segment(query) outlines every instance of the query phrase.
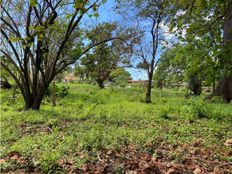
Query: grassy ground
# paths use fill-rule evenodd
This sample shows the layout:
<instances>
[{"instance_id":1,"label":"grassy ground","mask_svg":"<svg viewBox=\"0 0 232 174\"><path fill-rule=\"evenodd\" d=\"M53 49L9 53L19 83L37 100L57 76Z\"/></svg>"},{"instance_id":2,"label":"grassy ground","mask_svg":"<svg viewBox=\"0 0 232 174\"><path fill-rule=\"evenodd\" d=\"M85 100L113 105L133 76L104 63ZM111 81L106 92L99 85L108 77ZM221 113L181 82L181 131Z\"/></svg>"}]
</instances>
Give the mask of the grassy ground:
<instances>
[{"instance_id":1,"label":"grassy ground","mask_svg":"<svg viewBox=\"0 0 232 174\"><path fill-rule=\"evenodd\" d=\"M144 90L140 89L108 89L100 90L96 87L88 85L83 85L71 84L69 94L64 98L59 100L56 107L52 107L48 99L45 99L40 111L19 111L23 106L22 98L18 94L16 99L11 98L12 91L1 91L1 172L50 173L123 173L130 171L136 171L139 173L153 171L155 167L161 173L165 171L176 170L186 170L186 173L196 172L197 169L208 173L217 170L229 173L232 160L232 152L231 147L227 147L223 144L227 139L232 138L232 104L222 104L218 101L204 102L201 97L188 99L184 98L184 92L166 89L162 91L158 90L152 90L152 104L147 104L143 103Z\"/></svg>"}]
</instances>

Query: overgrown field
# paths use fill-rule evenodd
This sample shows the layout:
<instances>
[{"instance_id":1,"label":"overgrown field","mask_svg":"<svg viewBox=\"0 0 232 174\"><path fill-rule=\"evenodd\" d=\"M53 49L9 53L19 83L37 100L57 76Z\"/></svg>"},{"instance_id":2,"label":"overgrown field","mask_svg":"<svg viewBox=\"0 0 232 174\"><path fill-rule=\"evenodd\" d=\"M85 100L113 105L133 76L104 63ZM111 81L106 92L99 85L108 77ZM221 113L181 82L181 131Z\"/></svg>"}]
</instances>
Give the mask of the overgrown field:
<instances>
[{"instance_id":1,"label":"overgrown field","mask_svg":"<svg viewBox=\"0 0 232 174\"><path fill-rule=\"evenodd\" d=\"M202 97L186 99L184 91L172 90L159 90L153 89L152 97L153 103L149 104L143 103L144 89L128 88L123 89L113 88L100 90L95 86L70 84L69 95L57 101L57 107L52 107L49 97L45 99L40 111L23 111L23 102L20 95L12 98L12 91L1 90L1 172L26 173L137 173L191 173L195 174L216 172L232 173L232 151L231 146L224 146L225 141L232 138L232 104L222 104L219 100L205 102Z\"/></svg>"}]
</instances>

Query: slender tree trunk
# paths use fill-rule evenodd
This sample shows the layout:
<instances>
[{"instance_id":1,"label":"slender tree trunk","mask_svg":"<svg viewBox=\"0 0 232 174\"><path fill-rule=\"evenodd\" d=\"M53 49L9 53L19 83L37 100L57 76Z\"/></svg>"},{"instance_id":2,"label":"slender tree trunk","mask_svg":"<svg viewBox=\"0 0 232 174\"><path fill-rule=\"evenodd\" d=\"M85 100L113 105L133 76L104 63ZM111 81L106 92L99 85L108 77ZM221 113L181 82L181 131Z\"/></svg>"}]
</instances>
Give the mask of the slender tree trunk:
<instances>
[{"instance_id":1,"label":"slender tree trunk","mask_svg":"<svg viewBox=\"0 0 232 174\"><path fill-rule=\"evenodd\" d=\"M5 79L0 81L0 87L3 89L8 89L12 88L12 86L6 78L7 77L2 76L2 79Z\"/></svg>"},{"instance_id":2,"label":"slender tree trunk","mask_svg":"<svg viewBox=\"0 0 232 174\"><path fill-rule=\"evenodd\" d=\"M17 82L14 87L13 93L12 97L15 98L16 93L18 86Z\"/></svg>"},{"instance_id":3,"label":"slender tree trunk","mask_svg":"<svg viewBox=\"0 0 232 174\"><path fill-rule=\"evenodd\" d=\"M151 96L152 82L152 75L148 74L150 75L147 77L149 77L147 85L146 94L145 102L147 103L151 103L152 101L151 100Z\"/></svg>"},{"instance_id":4,"label":"slender tree trunk","mask_svg":"<svg viewBox=\"0 0 232 174\"><path fill-rule=\"evenodd\" d=\"M216 83L215 74L214 72L213 83L213 87L212 85L213 89L213 93L214 92L216 88Z\"/></svg>"},{"instance_id":5,"label":"slender tree trunk","mask_svg":"<svg viewBox=\"0 0 232 174\"><path fill-rule=\"evenodd\" d=\"M56 106L56 102L55 89L55 78L52 83L52 105L55 106Z\"/></svg>"},{"instance_id":6,"label":"slender tree trunk","mask_svg":"<svg viewBox=\"0 0 232 174\"><path fill-rule=\"evenodd\" d=\"M96 80L96 81L100 89L104 89L105 88L104 83L105 82L99 79Z\"/></svg>"}]
</instances>

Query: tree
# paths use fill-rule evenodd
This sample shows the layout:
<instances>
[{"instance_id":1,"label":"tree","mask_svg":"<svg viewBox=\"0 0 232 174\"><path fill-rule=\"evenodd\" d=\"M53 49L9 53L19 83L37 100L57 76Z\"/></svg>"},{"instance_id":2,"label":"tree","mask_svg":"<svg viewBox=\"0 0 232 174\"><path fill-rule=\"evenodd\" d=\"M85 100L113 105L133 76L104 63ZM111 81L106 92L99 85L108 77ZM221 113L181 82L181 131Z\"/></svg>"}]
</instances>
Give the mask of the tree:
<instances>
[{"instance_id":1,"label":"tree","mask_svg":"<svg viewBox=\"0 0 232 174\"><path fill-rule=\"evenodd\" d=\"M82 82L83 82L87 80L89 78L88 71L87 71L85 66L76 65L74 69L74 73L76 77L77 75Z\"/></svg>"},{"instance_id":2,"label":"tree","mask_svg":"<svg viewBox=\"0 0 232 174\"><path fill-rule=\"evenodd\" d=\"M187 37L183 43L174 45L171 49L167 50L165 54L164 58L161 59L156 71L158 80L162 80L165 82L170 81L169 84L174 83L180 83L187 82L189 88L193 95L201 95L203 82L206 84L211 85L217 77L215 75L218 71L218 61L213 55L211 42L206 37L202 37L200 41L196 41L195 38L191 38Z\"/></svg>"},{"instance_id":3,"label":"tree","mask_svg":"<svg viewBox=\"0 0 232 174\"><path fill-rule=\"evenodd\" d=\"M132 80L131 75L128 71L125 70L125 68L118 68L114 70L113 70L110 75L110 80L116 84L122 87L125 87L128 81L128 80Z\"/></svg>"},{"instance_id":4,"label":"tree","mask_svg":"<svg viewBox=\"0 0 232 174\"><path fill-rule=\"evenodd\" d=\"M113 59L111 54L110 49L107 45L108 44L104 44L95 48L94 52L91 54L86 55L82 60L82 65L84 65L91 78L95 80L100 88L103 89L104 87L104 81L109 78L111 71L117 67L117 62L118 61Z\"/></svg>"},{"instance_id":5,"label":"tree","mask_svg":"<svg viewBox=\"0 0 232 174\"><path fill-rule=\"evenodd\" d=\"M85 66L86 70L91 78L95 80L100 88L103 89L104 87L104 81L108 79L110 76L111 72L121 65L127 64L129 59L128 56L130 48L130 45L121 40L115 40L109 43L105 43L98 46L93 49L92 53L87 54L82 60L81 58L81 64ZM93 43L97 42L103 38L108 38L113 37L113 33L116 32L117 26L116 24L112 23L113 24L107 23L103 23L87 33L87 35ZM92 37L96 35L97 33L99 37ZM120 38L124 38L124 35L123 37Z\"/></svg>"},{"instance_id":6,"label":"tree","mask_svg":"<svg viewBox=\"0 0 232 174\"><path fill-rule=\"evenodd\" d=\"M183 62L174 61L178 50L180 49L177 46L170 49L163 53L155 71L154 78L155 83L156 87L160 88L161 89L164 87L170 88L178 86L179 87L184 81L184 66Z\"/></svg>"},{"instance_id":7,"label":"tree","mask_svg":"<svg viewBox=\"0 0 232 174\"><path fill-rule=\"evenodd\" d=\"M230 102L232 99L232 48L232 34L231 36L232 28L232 1L230 0L221 1L205 0L193 0L189 1L181 1L175 4L177 8L176 19L173 20L175 25L174 24L173 28L177 26L181 31L183 28L187 28L187 35L193 35L196 37L211 36L212 42L218 42L218 39L222 41L217 49L218 56L216 56L219 60L220 69L219 73L220 79L217 87L209 98L211 98L218 95L223 96L224 102Z\"/></svg>"},{"instance_id":8,"label":"tree","mask_svg":"<svg viewBox=\"0 0 232 174\"><path fill-rule=\"evenodd\" d=\"M127 2L123 1L119 1L119 9L124 10L124 13L128 13L133 12L133 16L130 17L130 20L133 20L132 25L136 25L135 30L140 31L140 37L134 45L134 57L139 58L134 62L139 62L136 67L143 69L147 71L148 82L147 84L145 102L150 103L151 101L151 94L152 82L154 71L158 61L158 54L157 54L161 47L163 43L167 41L165 37L163 28L167 23L169 19L170 15L169 10L170 12L171 6L169 5L169 1L165 0L131 0Z\"/></svg>"},{"instance_id":9,"label":"tree","mask_svg":"<svg viewBox=\"0 0 232 174\"><path fill-rule=\"evenodd\" d=\"M85 46L82 44L83 36L80 24L86 13L96 13L97 7L101 5L102 1L98 0L93 1L79 0L68 1L62 0L39 0L11 1L3 0L1 3L2 14L1 19L2 24L1 27L1 40L2 44L1 55L1 67L5 69L17 83L25 101L25 109L39 109L45 92L54 78L58 73L81 57L93 47L107 41L106 39L100 41L91 45ZM7 65L9 62L17 71L20 77L17 77Z\"/></svg>"}]
</instances>

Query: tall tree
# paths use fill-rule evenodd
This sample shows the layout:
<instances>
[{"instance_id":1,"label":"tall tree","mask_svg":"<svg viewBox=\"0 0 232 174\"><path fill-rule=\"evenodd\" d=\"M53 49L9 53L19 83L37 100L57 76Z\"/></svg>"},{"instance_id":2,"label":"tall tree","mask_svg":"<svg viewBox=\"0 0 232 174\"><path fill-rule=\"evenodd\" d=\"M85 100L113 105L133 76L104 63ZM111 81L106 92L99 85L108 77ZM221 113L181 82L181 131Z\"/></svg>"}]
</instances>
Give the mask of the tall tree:
<instances>
[{"instance_id":1,"label":"tall tree","mask_svg":"<svg viewBox=\"0 0 232 174\"><path fill-rule=\"evenodd\" d=\"M171 49L168 50L163 59L161 59L156 71L158 80L169 81L176 83L177 82L187 82L189 88L193 95L200 95L202 91L202 87L203 83L209 85L214 84L214 81L219 78L214 74L217 74L219 70L218 64L218 60L214 55L213 51L217 51L211 48L212 46L211 40L208 39L208 37L202 37L199 41L192 37L190 39L189 37L184 39L185 43L178 44L174 45Z\"/></svg>"},{"instance_id":2,"label":"tall tree","mask_svg":"<svg viewBox=\"0 0 232 174\"><path fill-rule=\"evenodd\" d=\"M129 63L130 51L131 49L129 44L123 40L125 38L127 38L127 35L123 35L126 33L120 33L120 36L117 30L117 25L114 23L103 23L87 33L87 35L90 39L92 43L98 42L98 40L102 40L102 38L109 38L113 37L114 33L118 35L116 36L122 40L114 40L111 42L102 44L98 46L93 49L92 53L87 54L82 60L81 58L81 64L85 66L87 71L91 78L95 80L100 88L104 88L104 81L108 79L110 76L111 72L117 68L119 66L121 66ZM94 37L97 33L99 37Z\"/></svg>"},{"instance_id":3,"label":"tall tree","mask_svg":"<svg viewBox=\"0 0 232 174\"><path fill-rule=\"evenodd\" d=\"M131 24L136 26L135 29L140 31L140 37L134 45L134 57L139 59L134 61L138 63L137 67L143 69L147 71L148 82L147 84L145 102L150 103L151 101L151 95L152 81L155 68L157 64L159 55L157 54L160 49L162 45L166 40L164 32L164 28L167 23L169 19L169 11L171 7L168 0L131 0L129 1L119 1L118 9L122 13L121 11L132 17L129 18Z\"/></svg>"},{"instance_id":4,"label":"tall tree","mask_svg":"<svg viewBox=\"0 0 232 174\"><path fill-rule=\"evenodd\" d=\"M93 47L107 41L107 40L96 42L93 44L86 47L82 44L82 36L83 36L80 24L86 13L96 13L97 7L101 5L104 2L100 0L72 0L68 1L64 0L34 0L14 1L2 0L1 5L2 12L1 19L2 24L1 27L1 41L2 45L1 50L1 63L1 67L5 69L13 78L19 87L23 96L25 103L25 109L39 109L45 92L56 75L69 65L73 63ZM17 71L20 77L17 77L7 65L7 63L11 64Z\"/></svg>"},{"instance_id":5,"label":"tall tree","mask_svg":"<svg viewBox=\"0 0 232 174\"><path fill-rule=\"evenodd\" d=\"M183 28L187 28L187 35L192 35L197 36L201 38L203 36L210 35L212 41L217 41L218 38L222 40L221 45L220 43L220 48L216 48L218 53L217 57L220 63L220 79L217 87L209 98L218 95L223 96L224 102L230 102L232 99L232 33L232 0L219 1L209 0L193 0L189 1L181 1L174 4L177 6L177 12L175 16L177 20L174 20L177 27L181 30L183 30Z\"/></svg>"},{"instance_id":6,"label":"tall tree","mask_svg":"<svg viewBox=\"0 0 232 174\"><path fill-rule=\"evenodd\" d=\"M174 87L179 86L184 83L184 67L186 67L185 62L186 61L179 61L179 59L175 60L176 55L180 48L179 49L178 45L175 45L175 46L170 49L169 49L164 53L163 53L161 57L162 57L159 61L159 63L156 68L154 76L155 86L161 89L164 87L170 88Z\"/></svg>"}]
</instances>

